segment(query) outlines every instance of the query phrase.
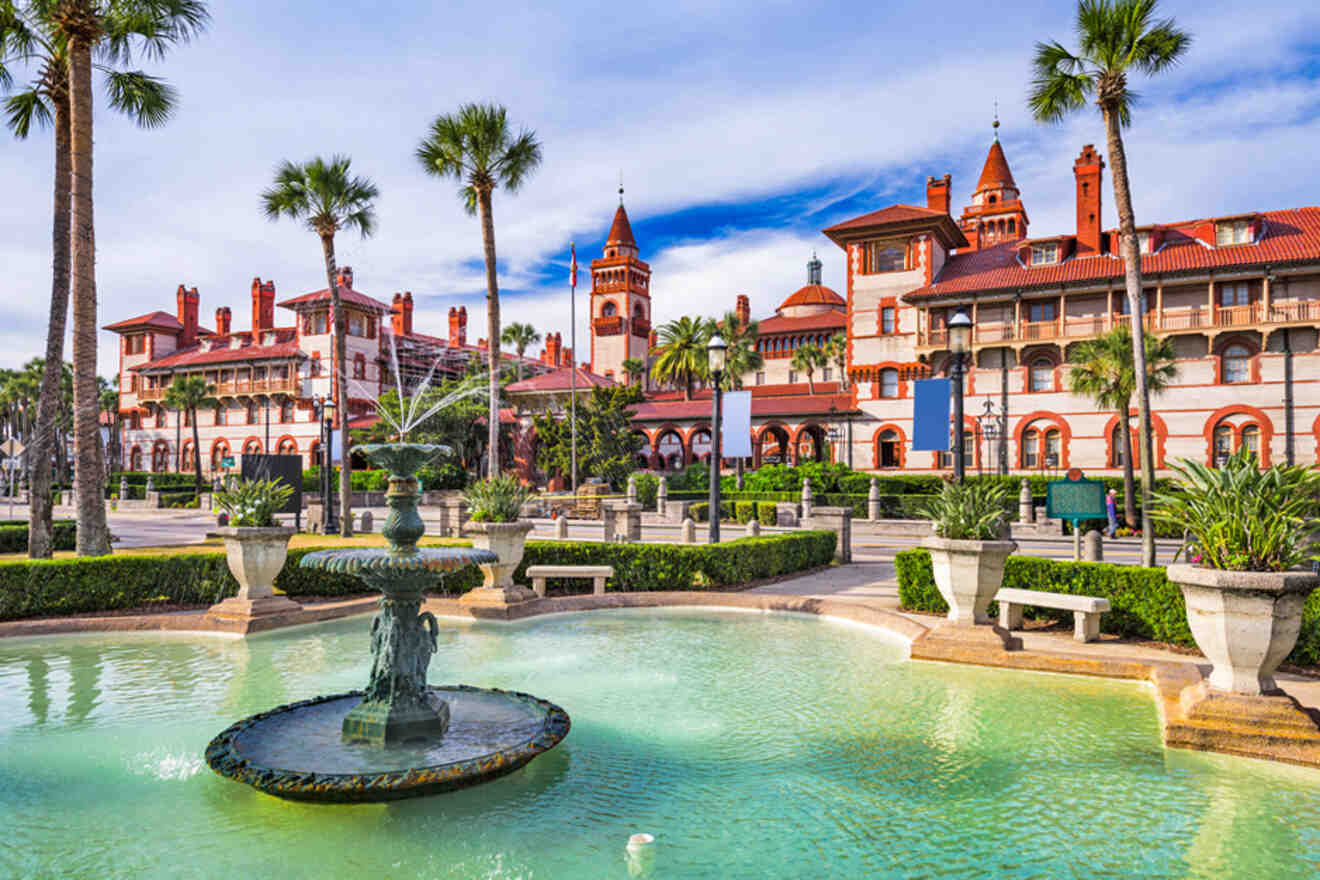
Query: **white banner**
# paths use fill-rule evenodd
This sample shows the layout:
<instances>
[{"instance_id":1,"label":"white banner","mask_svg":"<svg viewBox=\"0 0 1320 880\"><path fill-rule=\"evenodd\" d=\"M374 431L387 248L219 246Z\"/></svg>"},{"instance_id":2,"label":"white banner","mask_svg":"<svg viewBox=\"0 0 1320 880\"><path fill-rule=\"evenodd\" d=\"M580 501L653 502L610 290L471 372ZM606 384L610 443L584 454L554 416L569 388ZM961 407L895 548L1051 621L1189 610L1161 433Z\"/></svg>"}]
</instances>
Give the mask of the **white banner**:
<instances>
[{"instance_id":1,"label":"white banner","mask_svg":"<svg viewBox=\"0 0 1320 880\"><path fill-rule=\"evenodd\" d=\"M724 458L750 457L752 454L750 428L752 392L748 391L729 391L722 395L721 443L722 447L721 453Z\"/></svg>"}]
</instances>

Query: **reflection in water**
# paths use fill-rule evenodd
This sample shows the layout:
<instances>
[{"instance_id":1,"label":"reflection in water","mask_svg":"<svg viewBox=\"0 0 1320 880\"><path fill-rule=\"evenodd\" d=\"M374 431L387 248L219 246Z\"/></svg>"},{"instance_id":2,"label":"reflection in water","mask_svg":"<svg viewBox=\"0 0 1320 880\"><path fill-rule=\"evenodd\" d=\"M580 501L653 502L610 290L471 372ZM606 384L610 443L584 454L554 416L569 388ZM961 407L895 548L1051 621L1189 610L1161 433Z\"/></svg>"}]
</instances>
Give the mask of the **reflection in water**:
<instances>
[{"instance_id":1,"label":"reflection in water","mask_svg":"<svg viewBox=\"0 0 1320 880\"><path fill-rule=\"evenodd\" d=\"M34 723L38 726L44 725L47 721L50 703L49 694L49 666L43 657L38 656L31 659L27 662L26 667L28 686L28 708Z\"/></svg>"},{"instance_id":2,"label":"reflection in water","mask_svg":"<svg viewBox=\"0 0 1320 880\"><path fill-rule=\"evenodd\" d=\"M71 665L70 674L71 698L69 703L68 718L71 724L80 724L86 721L98 704L101 692L98 686L101 677L103 660L101 652L95 652L88 656L79 657Z\"/></svg>"}]
</instances>

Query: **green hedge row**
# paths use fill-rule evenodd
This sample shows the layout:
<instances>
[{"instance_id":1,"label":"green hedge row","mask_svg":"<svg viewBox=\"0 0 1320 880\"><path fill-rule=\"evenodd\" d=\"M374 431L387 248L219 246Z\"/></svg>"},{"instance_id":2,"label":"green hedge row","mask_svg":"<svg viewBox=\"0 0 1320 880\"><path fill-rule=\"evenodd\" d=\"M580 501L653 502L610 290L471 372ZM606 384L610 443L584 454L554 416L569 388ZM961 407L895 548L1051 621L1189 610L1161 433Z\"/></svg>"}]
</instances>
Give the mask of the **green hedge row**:
<instances>
[{"instance_id":1,"label":"green hedge row","mask_svg":"<svg viewBox=\"0 0 1320 880\"><path fill-rule=\"evenodd\" d=\"M1101 632L1194 647L1181 590L1167 579L1165 569L1089 562L1077 562L1014 555L1007 558L1002 587L1108 598L1113 609L1101 616ZM949 609L935 587L929 552L923 549L902 550L895 558L901 606L908 610L944 613ZM1312 593L1305 605L1301 635L1287 662L1302 665L1320 665L1320 589ZM1028 607L1024 613L1033 618L1059 618L1061 611ZM998 614L993 602L991 614Z\"/></svg>"},{"instance_id":2,"label":"green hedge row","mask_svg":"<svg viewBox=\"0 0 1320 880\"><path fill-rule=\"evenodd\" d=\"M0 563L0 620L69 615L147 607L156 604L206 605L235 594L238 586L229 571L224 553L215 551L172 555L116 555L101 557ZM829 531L805 531L732 541L714 545L628 544L540 541L528 541L523 562L515 572L517 582L531 585L524 572L528 565L551 564L611 565L616 571L607 588L617 591L685 590L727 586L830 564L836 537ZM290 596L353 596L372 592L353 576L299 568L301 557L317 548L292 549L274 585ZM442 593L462 593L480 584L480 569L472 567L447 575L439 587ZM591 590L590 581L551 581L551 588L582 592Z\"/></svg>"},{"instance_id":3,"label":"green hedge row","mask_svg":"<svg viewBox=\"0 0 1320 880\"><path fill-rule=\"evenodd\" d=\"M22 553L28 550L28 522L23 520L0 521L0 553ZM72 520L54 520L52 526L53 551L76 550L76 522Z\"/></svg>"}]
</instances>

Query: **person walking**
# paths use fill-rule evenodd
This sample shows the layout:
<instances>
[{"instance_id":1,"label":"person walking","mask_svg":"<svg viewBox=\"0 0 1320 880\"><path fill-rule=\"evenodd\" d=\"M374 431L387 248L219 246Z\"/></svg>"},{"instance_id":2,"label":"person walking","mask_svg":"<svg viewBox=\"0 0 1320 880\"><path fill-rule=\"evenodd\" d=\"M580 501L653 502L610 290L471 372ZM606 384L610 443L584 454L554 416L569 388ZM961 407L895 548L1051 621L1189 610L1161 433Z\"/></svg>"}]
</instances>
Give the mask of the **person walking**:
<instances>
[{"instance_id":1,"label":"person walking","mask_svg":"<svg viewBox=\"0 0 1320 880\"><path fill-rule=\"evenodd\" d=\"M1106 495L1106 509L1108 522L1107 533L1108 537L1115 538L1118 527L1116 490L1111 488Z\"/></svg>"}]
</instances>

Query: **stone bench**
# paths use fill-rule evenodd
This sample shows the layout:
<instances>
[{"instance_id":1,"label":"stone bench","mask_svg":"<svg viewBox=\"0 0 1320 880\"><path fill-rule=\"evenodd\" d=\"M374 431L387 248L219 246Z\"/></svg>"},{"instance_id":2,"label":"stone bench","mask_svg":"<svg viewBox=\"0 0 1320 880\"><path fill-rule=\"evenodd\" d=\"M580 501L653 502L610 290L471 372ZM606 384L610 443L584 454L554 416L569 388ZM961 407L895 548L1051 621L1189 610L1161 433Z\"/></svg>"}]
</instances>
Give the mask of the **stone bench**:
<instances>
[{"instance_id":1,"label":"stone bench","mask_svg":"<svg viewBox=\"0 0 1320 880\"><path fill-rule=\"evenodd\" d=\"M614 575L614 569L610 566L537 565L526 568L526 575L532 579L533 590L539 598L546 595L546 578L592 579L593 583L593 594L602 596L605 592L605 581Z\"/></svg>"},{"instance_id":2,"label":"stone bench","mask_svg":"<svg viewBox=\"0 0 1320 880\"><path fill-rule=\"evenodd\" d=\"M999 625L1009 631L1022 628L1024 606L1030 606L1070 611L1074 614L1074 639L1080 642L1089 642L1098 639L1101 613L1111 610L1110 601L1103 598L1008 588L999 590L995 597L999 605Z\"/></svg>"}]
</instances>

